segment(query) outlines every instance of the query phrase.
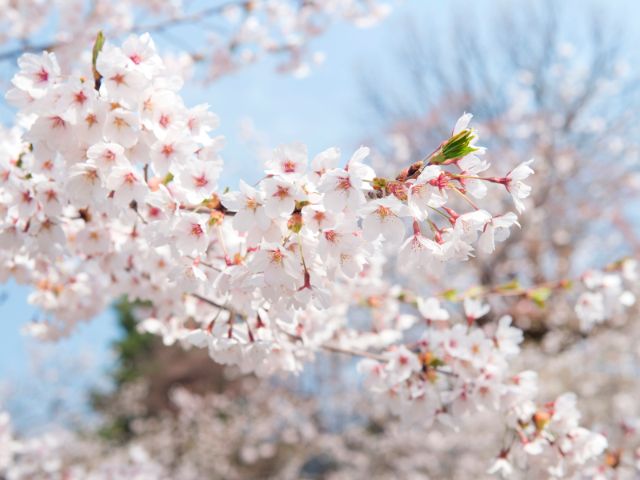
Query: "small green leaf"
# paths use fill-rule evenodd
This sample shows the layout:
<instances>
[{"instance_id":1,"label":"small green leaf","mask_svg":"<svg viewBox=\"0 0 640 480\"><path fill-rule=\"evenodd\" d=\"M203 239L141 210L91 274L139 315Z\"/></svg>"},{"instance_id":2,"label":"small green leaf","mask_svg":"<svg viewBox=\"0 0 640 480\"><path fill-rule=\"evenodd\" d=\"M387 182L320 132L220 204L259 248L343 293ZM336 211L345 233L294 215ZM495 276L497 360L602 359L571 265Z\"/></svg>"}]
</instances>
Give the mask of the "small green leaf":
<instances>
[{"instance_id":1,"label":"small green leaf","mask_svg":"<svg viewBox=\"0 0 640 480\"><path fill-rule=\"evenodd\" d=\"M170 171L165 177L162 182L165 185L169 184L174 178L173 174Z\"/></svg>"},{"instance_id":2,"label":"small green leaf","mask_svg":"<svg viewBox=\"0 0 640 480\"><path fill-rule=\"evenodd\" d=\"M442 293L442 297L446 300L448 301L455 302L457 301L457 291L454 289L450 289Z\"/></svg>"},{"instance_id":3,"label":"small green leaf","mask_svg":"<svg viewBox=\"0 0 640 480\"><path fill-rule=\"evenodd\" d=\"M92 53L92 69L94 80L94 86L96 90L99 90L101 82L102 77L98 71L96 65L98 56L104 45L105 39L103 32L99 31L96 37L93 48Z\"/></svg>"},{"instance_id":4,"label":"small green leaf","mask_svg":"<svg viewBox=\"0 0 640 480\"><path fill-rule=\"evenodd\" d=\"M437 357L435 357L429 362L429 366L433 368L435 368L446 365L446 363Z\"/></svg>"},{"instance_id":5,"label":"small green leaf","mask_svg":"<svg viewBox=\"0 0 640 480\"><path fill-rule=\"evenodd\" d=\"M471 146L471 142L476 138L476 134L471 129L465 129L449 139L442 147L442 155L444 161L463 157L478 150L478 148Z\"/></svg>"},{"instance_id":6,"label":"small green leaf","mask_svg":"<svg viewBox=\"0 0 640 480\"><path fill-rule=\"evenodd\" d=\"M507 283L501 284L503 285L498 286L498 290L501 291L508 291L517 290L521 287L520 286L519 280L515 279Z\"/></svg>"},{"instance_id":7,"label":"small green leaf","mask_svg":"<svg viewBox=\"0 0 640 480\"><path fill-rule=\"evenodd\" d=\"M553 291L548 287L543 287L538 287L534 289L527 292L527 297L531 299L538 307L543 308L545 307L546 302L551 295Z\"/></svg>"}]
</instances>

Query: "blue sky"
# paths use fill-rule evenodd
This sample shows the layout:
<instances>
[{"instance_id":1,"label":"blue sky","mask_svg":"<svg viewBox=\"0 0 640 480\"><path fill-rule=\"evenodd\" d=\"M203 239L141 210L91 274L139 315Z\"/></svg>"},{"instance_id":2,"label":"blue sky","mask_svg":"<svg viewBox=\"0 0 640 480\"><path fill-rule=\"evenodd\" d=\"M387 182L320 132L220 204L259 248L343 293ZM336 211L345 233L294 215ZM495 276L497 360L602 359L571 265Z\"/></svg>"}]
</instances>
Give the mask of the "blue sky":
<instances>
[{"instance_id":1,"label":"blue sky","mask_svg":"<svg viewBox=\"0 0 640 480\"><path fill-rule=\"evenodd\" d=\"M339 25L312 44L327 55L326 61L307 78L299 79L273 73L273 61L264 61L206 87L191 85L183 91L187 104L208 102L221 119L220 134L227 136L227 146L223 153L227 169L223 181L232 186L236 184L240 175L250 180L258 177L260 162L238 136L238 126L243 119L251 118L257 130L263 132L271 145L299 140L308 144L311 155L330 146L339 146L346 155L359 144L359 139L370 132L363 118L363 102L359 90L359 68L385 73L385 79L393 78L393 67L390 61L393 50L401 41L404 20L410 16L428 28L436 24L446 24L452 12L466 11L471 4L480 17L499 3L516 7L520 2L504 2L484 0L474 2L435 0L407 0L399 5L389 19L373 29L359 30L349 25ZM8 384L11 400L7 404L10 409L23 415L23 425L40 424L50 412L37 411L36 405L47 403L44 398L29 402L35 390L30 375L30 351L44 350L39 344L19 334L20 327L37 313L27 303L28 289L11 283L0 288L9 296L0 306L0 402ZM109 344L118 335L112 313L106 312L98 318L80 327L72 337L46 349L50 367L62 366L63 380L68 383L67 393L79 403L88 385L100 382L112 360ZM86 370L70 383L64 359L92 357ZM639 10L633 1L591 2L621 14ZM563 3L564 8L577 9L590 2L571 0ZM39 379L37 391L45 396L47 383ZM10 121L5 109L0 111L4 122ZM51 374L51 385L60 383L60 379ZM165 46L161 39L156 39L160 47ZM188 28L179 33L189 35Z\"/></svg>"}]
</instances>

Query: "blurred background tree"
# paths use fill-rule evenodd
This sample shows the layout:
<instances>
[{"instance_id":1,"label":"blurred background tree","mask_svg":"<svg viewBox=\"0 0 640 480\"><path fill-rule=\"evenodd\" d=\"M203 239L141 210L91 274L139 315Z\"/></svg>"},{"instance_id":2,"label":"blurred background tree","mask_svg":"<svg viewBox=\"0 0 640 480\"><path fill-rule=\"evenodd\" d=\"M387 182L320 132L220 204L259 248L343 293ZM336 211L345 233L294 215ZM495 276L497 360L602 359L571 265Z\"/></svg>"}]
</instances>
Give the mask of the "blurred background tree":
<instances>
[{"instance_id":1,"label":"blurred background tree","mask_svg":"<svg viewBox=\"0 0 640 480\"><path fill-rule=\"evenodd\" d=\"M491 21L474 21L473 11L459 11L451 25L408 18L404 38L384 64L384 70L369 68L361 76L367 124L372 131L366 142L377 146L380 166L391 174L439 144L461 111L470 111L495 164L516 166L519 162L534 157L533 194L519 228L489 256L478 255L471 263L476 271L474 278L465 264L465 276L458 281L461 288L477 285L491 286L516 280L520 285L553 284L562 280L573 280L588 268L596 268L640 251L637 192L640 185L638 114L638 76L631 68L631 44L627 42L624 25L590 3L579 10L562 2L545 1L508 4L494 12ZM542 336L547 330L547 322L564 322L574 340L578 335L572 303L560 298L553 301L554 318L548 318L545 309L534 308L531 301L510 302L516 322L532 336ZM432 286L439 287L439 280L434 277Z\"/></svg>"}]
</instances>

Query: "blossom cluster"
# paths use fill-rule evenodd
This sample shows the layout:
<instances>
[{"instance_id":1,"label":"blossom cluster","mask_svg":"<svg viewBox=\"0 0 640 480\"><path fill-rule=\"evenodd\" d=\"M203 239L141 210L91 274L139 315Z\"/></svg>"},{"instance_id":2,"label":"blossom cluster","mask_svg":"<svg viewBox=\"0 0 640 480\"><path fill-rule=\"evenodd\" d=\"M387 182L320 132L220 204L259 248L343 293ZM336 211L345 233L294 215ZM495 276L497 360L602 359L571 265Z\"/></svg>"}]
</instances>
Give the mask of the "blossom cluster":
<instances>
[{"instance_id":1,"label":"blossom cluster","mask_svg":"<svg viewBox=\"0 0 640 480\"><path fill-rule=\"evenodd\" d=\"M218 122L204 105L186 109L177 93L181 85L180 79L163 74L164 67L149 36L145 35L126 40L122 49L106 44L96 63L97 81L90 80L93 74L62 76L54 54L27 54L19 60L20 71L13 79L14 89L8 92L7 99L20 107L24 120L30 127L22 136L22 143L8 145L2 154L2 200L3 222L1 238L5 260L4 276L10 274L19 281L28 281L37 286L31 300L64 322L63 332L79 319L88 319L106 306L114 294L130 293L134 296L147 296L137 289L153 289L154 283L167 280L159 276L144 283L139 275L179 267L170 263L172 235L173 221L181 224L176 230L192 231L188 216L172 214L180 203L195 194L205 198L214 191L221 164L218 153L222 141L207 134ZM171 169L175 175L171 194L161 181ZM142 245L152 237L158 237L157 248ZM135 263L149 265L145 272L135 271ZM15 132L10 132L6 141L15 140ZM178 240L191 238L187 233Z\"/></svg>"},{"instance_id":2,"label":"blossom cluster","mask_svg":"<svg viewBox=\"0 0 640 480\"><path fill-rule=\"evenodd\" d=\"M546 466L549 476L563 478L567 471L585 470L590 467L607 446L606 438L580 426L575 394L564 394L554 402L538 407L535 402L538 391L537 374L529 370L514 375L509 368L510 363L519 352L523 336L522 331L511 326L511 317L502 317L496 326L489 324L484 328L458 323L450 326L448 317L434 299L430 299L430 308L421 312L431 325L411 350L404 346L390 350L382 359L365 359L360 362L359 369L365 376L368 388L386 402L392 410L412 423L419 419L422 424L431 425L434 420L455 428L466 417L475 412L497 411L501 413L507 431L511 433L511 441L502 451L489 472L507 475L514 471L513 464L526 467L528 456L536 456L536 464ZM489 311L480 301L465 302L466 319L474 322ZM436 321L431 312L440 312Z\"/></svg>"},{"instance_id":3,"label":"blossom cluster","mask_svg":"<svg viewBox=\"0 0 640 480\"><path fill-rule=\"evenodd\" d=\"M615 264L607 271L590 270L584 273L580 279L584 289L576 301L575 310L579 320L581 330L587 331L613 317L635 304L636 297L633 291L638 278L637 263L634 259L624 259Z\"/></svg>"},{"instance_id":4,"label":"blossom cluster","mask_svg":"<svg viewBox=\"0 0 640 480\"><path fill-rule=\"evenodd\" d=\"M211 352L221 362L227 354L237 363L245 356L248 363L296 370L295 352L305 346L315 326L329 336L332 322L320 321L339 302L329 302L339 290L344 295L379 276L384 249L399 249L399 262L420 274L448 261L469 259L476 243L489 252L517 221L513 213L493 215L475 205L468 195L481 200L488 192L484 183L507 187L519 210L529 191L522 181L532 170L525 163L504 177L478 177L490 165L480 157L485 150L474 145L478 137L467 126L471 115L463 116L446 142L425 162L417 162L395 179L379 178L364 162L369 150L361 148L341 167L339 152L333 148L316 155L308 169L306 148L298 143L277 148L257 189L242 183L240 191L220 193L217 188L222 138L209 136L218 119L203 105L187 109L178 95L181 81L167 73L149 35L131 36L120 48L107 43L97 56L93 74L63 75L54 54L25 54L6 99L18 106L27 130L20 145L8 145L2 157L4 274L37 286L31 300L62 322L57 332L67 332L74 322L91 317L122 293L153 304L145 328L163 332L168 343L182 336L186 320L194 319L200 327L186 336L194 343L216 343ZM466 214L448 207L449 195L459 195L472 206ZM44 336L57 333L40 323L33 327ZM406 222L413 223L412 234L407 235Z\"/></svg>"}]
</instances>

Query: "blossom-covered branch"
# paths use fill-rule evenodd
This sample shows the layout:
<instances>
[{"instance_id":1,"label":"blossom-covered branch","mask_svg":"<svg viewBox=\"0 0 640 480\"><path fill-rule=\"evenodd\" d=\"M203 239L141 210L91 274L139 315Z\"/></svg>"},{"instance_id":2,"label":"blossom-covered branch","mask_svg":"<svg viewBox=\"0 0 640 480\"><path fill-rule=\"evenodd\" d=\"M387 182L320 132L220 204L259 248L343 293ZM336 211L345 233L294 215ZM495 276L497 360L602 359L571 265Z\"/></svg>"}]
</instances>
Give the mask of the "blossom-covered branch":
<instances>
[{"instance_id":1,"label":"blossom-covered branch","mask_svg":"<svg viewBox=\"0 0 640 480\"><path fill-rule=\"evenodd\" d=\"M278 57L278 70L303 75L322 59L322 53L311 51L309 43L337 22L343 20L361 27L371 26L388 15L391 5L375 0L306 1L300 2L288 0L228 0L216 2L195 2L143 0L133 0L114 2L99 0L88 3L83 0L64 2L44 2L29 0L4 6L0 22L0 61L13 61L23 53L48 51L56 53L61 64L67 68L74 65L98 32L102 30L111 38L132 33L153 32L178 48L179 54L169 59L177 70L187 71L197 63L203 65L205 79L210 81L255 62L267 54ZM200 49L184 41L179 29L185 26L193 28L199 36L207 38L207 49ZM51 19L57 15L59 28L47 40L32 41L51 29ZM138 17L154 19L142 21Z\"/></svg>"}]
</instances>

